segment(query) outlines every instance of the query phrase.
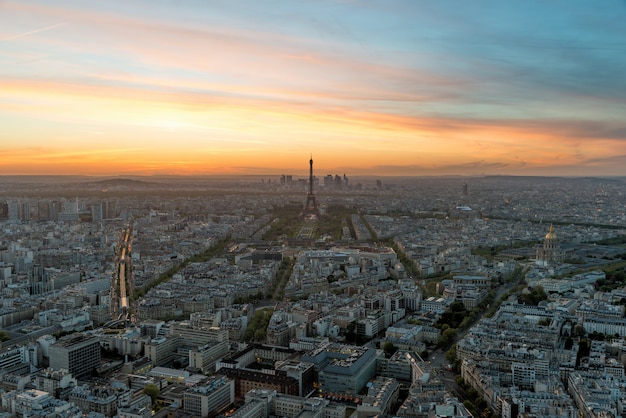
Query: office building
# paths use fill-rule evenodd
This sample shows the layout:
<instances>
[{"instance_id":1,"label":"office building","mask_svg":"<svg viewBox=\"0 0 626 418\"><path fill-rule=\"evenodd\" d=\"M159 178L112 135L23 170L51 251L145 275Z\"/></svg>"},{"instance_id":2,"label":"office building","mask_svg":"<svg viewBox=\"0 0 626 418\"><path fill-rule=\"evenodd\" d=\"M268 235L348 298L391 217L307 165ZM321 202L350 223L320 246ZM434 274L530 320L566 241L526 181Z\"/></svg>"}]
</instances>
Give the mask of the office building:
<instances>
[{"instance_id":1,"label":"office building","mask_svg":"<svg viewBox=\"0 0 626 418\"><path fill-rule=\"evenodd\" d=\"M225 377L218 377L189 388L183 395L183 399L184 411L198 417L206 417L222 410L235 401L235 390L233 381Z\"/></svg>"},{"instance_id":2,"label":"office building","mask_svg":"<svg viewBox=\"0 0 626 418\"><path fill-rule=\"evenodd\" d=\"M50 367L54 369L64 369L69 371L74 377L79 378L89 376L100 364L101 356L99 338L83 334L73 334L63 338L49 347L49 358Z\"/></svg>"},{"instance_id":3,"label":"office building","mask_svg":"<svg viewBox=\"0 0 626 418\"><path fill-rule=\"evenodd\" d=\"M322 392L338 392L350 395L356 395L363 389L368 381L376 374L376 350L371 348L330 343L307 353L300 358L302 362L313 363L318 373L318 382Z\"/></svg>"}]
</instances>

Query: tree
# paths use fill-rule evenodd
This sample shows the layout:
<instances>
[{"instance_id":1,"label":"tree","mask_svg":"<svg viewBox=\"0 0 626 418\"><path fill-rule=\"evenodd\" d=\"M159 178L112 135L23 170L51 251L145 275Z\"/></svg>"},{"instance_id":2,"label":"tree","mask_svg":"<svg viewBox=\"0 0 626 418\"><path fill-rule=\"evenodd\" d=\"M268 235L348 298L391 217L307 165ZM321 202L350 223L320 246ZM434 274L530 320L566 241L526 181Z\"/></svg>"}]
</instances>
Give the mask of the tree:
<instances>
[{"instance_id":1,"label":"tree","mask_svg":"<svg viewBox=\"0 0 626 418\"><path fill-rule=\"evenodd\" d=\"M584 337L586 333L586 332L583 326L579 324L578 324L574 326L573 332L573 336L576 337Z\"/></svg>"},{"instance_id":2,"label":"tree","mask_svg":"<svg viewBox=\"0 0 626 418\"><path fill-rule=\"evenodd\" d=\"M265 342L266 332L265 328L260 328L256 330L254 334L254 341L259 342Z\"/></svg>"},{"instance_id":3,"label":"tree","mask_svg":"<svg viewBox=\"0 0 626 418\"><path fill-rule=\"evenodd\" d=\"M8 341L10 338L8 334L5 331L1 330L0 331L0 342Z\"/></svg>"},{"instance_id":4,"label":"tree","mask_svg":"<svg viewBox=\"0 0 626 418\"><path fill-rule=\"evenodd\" d=\"M397 348L392 342L388 341L386 341L383 345L383 350L385 354L386 358L390 358L397 350Z\"/></svg>"},{"instance_id":5,"label":"tree","mask_svg":"<svg viewBox=\"0 0 626 418\"><path fill-rule=\"evenodd\" d=\"M463 302L459 301L455 301L451 303L450 306L449 310L453 312L464 312L465 310L465 306L464 308Z\"/></svg>"},{"instance_id":6,"label":"tree","mask_svg":"<svg viewBox=\"0 0 626 418\"><path fill-rule=\"evenodd\" d=\"M548 296L542 286L536 286L535 291L535 301L537 305L540 302L548 299Z\"/></svg>"},{"instance_id":7,"label":"tree","mask_svg":"<svg viewBox=\"0 0 626 418\"><path fill-rule=\"evenodd\" d=\"M444 348L448 346L455 340L457 333L457 329L453 328L449 328L442 332L442 333L439 337L437 345L440 347Z\"/></svg>"},{"instance_id":8,"label":"tree","mask_svg":"<svg viewBox=\"0 0 626 418\"><path fill-rule=\"evenodd\" d=\"M589 334L589 339L593 340L604 341L605 339L605 335L602 333L595 331L594 331Z\"/></svg>"},{"instance_id":9,"label":"tree","mask_svg":"<svg viewBox=\"0 0 626 418\"><path fill-rule=\"evenodd\" d=\"M357 326L356 322L352 322L347 325L346 330L346 340L349 342L354 342L356 345L358 339L357 332Z\"/></svg>"},{"instance_id":10,"label":"tree","mask_svg":"<svg viewBox=\"0 0 626 418\"><path fill-rule=\"evenodd\" d=\"M538 286L518 296L519 302L523 304L531 305L536 306L542 301L547 299L548 297L542 286Z\"/></svg>"},{"instance_id":11,"label":"tree","mask_svg":"<svg viewBox=\"0 0 626 418\"><path fill-rule=\"evenodd\" d=\"M449 364L453 365L457 362L456 344L453 344L447 352L446 350L445 357Z\"/></svg>"},{"instance_id":12,"label":"tree","mask_svg":"<svg viewBox=\"0 0 626 418\"><path fill-rule=\"evenodd\" d=\"M273 313L273 309L269 308L265 308L263 309L258 309L250 321L247 328L244 336L244 340L249 342L254 341L264 341L265 337L265 332L270 320Z\"/></svg>"},{"instance_id":13,"label":"tree","mask_svg":"<svg viewBox=\"0 0 626 418\"><path fill-rule=\"evenodd\" d=\"M155 404L160 394L160 390L158 386L153 384L148 384L143 388L143 393L149 396L150 396L153 405Z\"/></svg>"}]
</instances>

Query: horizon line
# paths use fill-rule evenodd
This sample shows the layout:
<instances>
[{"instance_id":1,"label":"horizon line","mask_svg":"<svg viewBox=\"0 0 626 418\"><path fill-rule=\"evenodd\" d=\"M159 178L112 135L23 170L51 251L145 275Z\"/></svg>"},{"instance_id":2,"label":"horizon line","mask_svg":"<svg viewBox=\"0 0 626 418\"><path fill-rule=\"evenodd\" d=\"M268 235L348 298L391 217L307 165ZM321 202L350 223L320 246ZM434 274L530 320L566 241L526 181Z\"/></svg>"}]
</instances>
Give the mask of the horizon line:
<instances>
[{"instance_id":1,"label":"horizon line","mask_svg":"<svg viewBox=\"0 0 626 418\"><path fill-rule=\"evenodd\" d=\"M234 174L229 174L105 174L101 175L89 174L0 174L0 178L15 177L74 177L97 178L143 178L166 177L188 178L195 177L259 177L291 175L296 176L301 174L276 173L258 174ZM409 175L387 174L369 174L365 175L361 174L350 175L344 174L349 178L379 177L394 178L447 178L451 177L472 178L501 177L543 178L626 178L626 174L622 175L540 175L518 174L421 174ZM322 178L327 175L317 176L313 176ZM308 174L301 175L308 178Z\"/></svg>"}]
</instances>

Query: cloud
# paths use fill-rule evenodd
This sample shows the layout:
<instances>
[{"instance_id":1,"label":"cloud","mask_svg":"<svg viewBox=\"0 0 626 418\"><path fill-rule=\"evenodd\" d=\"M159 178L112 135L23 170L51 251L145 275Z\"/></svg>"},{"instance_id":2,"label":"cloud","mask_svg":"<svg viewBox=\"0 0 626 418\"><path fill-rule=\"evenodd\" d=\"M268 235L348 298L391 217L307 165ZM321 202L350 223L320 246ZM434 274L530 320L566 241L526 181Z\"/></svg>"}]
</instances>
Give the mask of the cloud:
<instances>
[{"instance_id":1,"label":"cloud","mask_svg":"<svg viewBox=\"0 0 626 418\"><path fill-rule=\"evenodd\" d=\"M61 18L71 19L77 37L46 40L51 50L75 56L68 73L81 70L83 76L135 79L150 78L156 75L175 86L180 82L211 83L255 94L287 92L305 98L318 99L324 97L331 100L360 100L381 106L385 102L400 102L413 103L425 100L449 99L459 94L450 89L466 84L467 80L440 76L433 72L369 57L354 50L336 46L333 42L250 29L224 26L198 27L108 13L64 9L47 6L16 5L15 9ZM91 55L85 55L85 42L97 44L102 63L95 72ZM125 71L120 71L117 64L121 57L124 61ZM445 86L445 91L439 90L436 86Z\"/></svg>"},{"instance_id":2,"label":"cloud","mask_svg":"<svg viewBox=\"0 0 626 418\"><path fill-rule=\"evenodd\" d=\"M152 14L144 16L36 5L13 4L15 9L60 19L69 19L78 36L71 38L45 40L57 54L76 56L67 69L64 62L50 58L49 65L37 64L62 75L116 88L148 89L148 97L157 91L205 95L210 98L263 100L300 107L324 107L330 111L356 108L377 113L450 119L460 119L466 116L479 120L491 117L514 118L521 112L529 118L554 118L596 113L601 116L612 105L605 101L624 101L614 86L605 95L603 87L594 90L593 83L622 79L619 66L608 65L601 67L607 77L588 77L580 80L572 72L563 77L561 66L551 67L553 53L531 55L532 45L543 42L557 48L567 46L567 42L524 40L511 31L497 37L491 24L476 30L467 38L452 37L436 42L447 47L426 55L427 61L409 58L422 55L422 47L417 43L415 51L379 51L377 57L338 36L326 39L294 34L290 36L261 25L246 27L229 24L218 20L205 25L161 19ZM85 53L85 42L99 45L97 58ZM584 62L583 56L575 62Z\"/></svg>"},{"instance_id":3,"label":"cloud","mask_svg":"<svg viewBox=\"0 0 626 418\"><path fill-rule=\"evenodd\" d=\"M10 99L14 97L18 104L4 106L5 110L26 114L35 112L48 113L45 117L76 118L84 113L91 120L113 119L105 124L124 124L151 125L148 117L150 113L162 119L157 126L202 127L202 123L192 121L204 114L225 114L242 116L238 126L214 125L213 130L237 130L246 125L252 126L268 118L290 120L303 126L338 129L364 133L366 129L370 133L362 138L365 142L374 133L379 137L413 133L415 144L434 138L483 151L508 146L510 151L523 150L533 146L558 148L564 144L570 149L582 140L594 141L600 144L626 142L626 127L622 121L551 119L495 119L436 117L391 113L384 109L371 109L349 103L338 105L323 99L318 101L295 100L285 91L280 99L270 91L266 96L246 95L245 91L221 91L165 87L158 84L128 85L102 80L67 80L6 77L3 94ZM147 116L137 119L123 109L142 109ZM192 119L179 121L175 118Z\"/></svg>"},{"instance_id":4,"label":"cloud","mask_svg":"<svg viewBox=\"0 0 626 418\"><path fill-rule=\"evenodd\" d=\"M546 5L504 7L495 4L478 14L468 5L451 6L445 1L434 3L403 2L390 9L385 2L369 1L352 10L341 2L312 2L304 10L288 4L271 9L254 2L245 7L227 2L173 7L168 3L135 3L122 7L112 3L46 3L2 2L2 19L26 22L35 29L13 35L0 55L2 136L24 145L37 143L37 136L56 141L62 154L84 142L86 134L95 150L109 144L113 150L131 142L147 156L132 161L146 170L157 170L158 163L178 171L186 162L190 170L203 170L197 160L216 156L210 163L227 170L255 169L255 156L273 149L271 167L292 165L293 155L306 147L338 167L347 154L369 168L398 172L491 172L550 166L575 170L577 165L625 154L626 126L622 120L625 60L618 42L616 20L611 19L607 27L593 28L588 19L606 17L597 11L583 15L575 4L573 14L544 15L558 7ZM178 164L167 164L166 153Z\"/></svg>"},{"instance_id":5,"label":"cloud","mask_svg":"<svg viewBox=\"0 0 626 418\"><path fill-rule=\"evenodd\" d=\"M626 167L626 154L622 154L620 155L616 155L599 158L586 159L583 164L596 165L617 165L620 167Z\"/></svg>"},{"instance_id":6,"label":"cloud","mask_svg":"<svg viewBox=\"0 0 626 418\"><path fill-rule=\"evenodd\" d=\"M468 175L472 175L490 173L499 173L511 167L511 163L479 161L472 161L467 163L457 164L435 164L423 165L419 164L409 165L380 165L370 168L376 172L382 172L388 175L440 175L445 174ZM351 172L359 169L355 167L345 168Z\"/></svg>"},{"instance_id":7,"label":"cloud","mask_svg":"<svg viewBox=\"0 0 626 418\"><path fill-rule=\"evenodd\" d=\"M61 22L56 24L51 25L41 28L13 35L0 39L0 41L9 41L18 39L35 34L55 29L63 26L67 24L67 22Z\"/></svg>"}]
</instances>

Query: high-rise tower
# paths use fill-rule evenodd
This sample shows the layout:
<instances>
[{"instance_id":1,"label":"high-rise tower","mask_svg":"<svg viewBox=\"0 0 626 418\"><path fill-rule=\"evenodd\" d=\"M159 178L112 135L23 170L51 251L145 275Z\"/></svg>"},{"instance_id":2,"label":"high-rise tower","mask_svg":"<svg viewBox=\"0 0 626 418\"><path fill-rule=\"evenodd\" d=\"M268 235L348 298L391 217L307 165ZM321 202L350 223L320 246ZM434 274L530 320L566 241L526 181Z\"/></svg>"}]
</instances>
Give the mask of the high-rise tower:
<instances>
[{"instance_id":1,"label":"high-rise tower","mask_svg":"<svg viewBox=\"0 0 626 418\"><path fill-rule=\"evenodd\" d=\"M314 181L313 174L313 162L312 155L309 162L310 164L309 189L309 191L307 195L307 199L303 215L305 218L309 218L316 219L319 217L319 212L313 190L313 185Z\"/></svg>"}]
</instances>

